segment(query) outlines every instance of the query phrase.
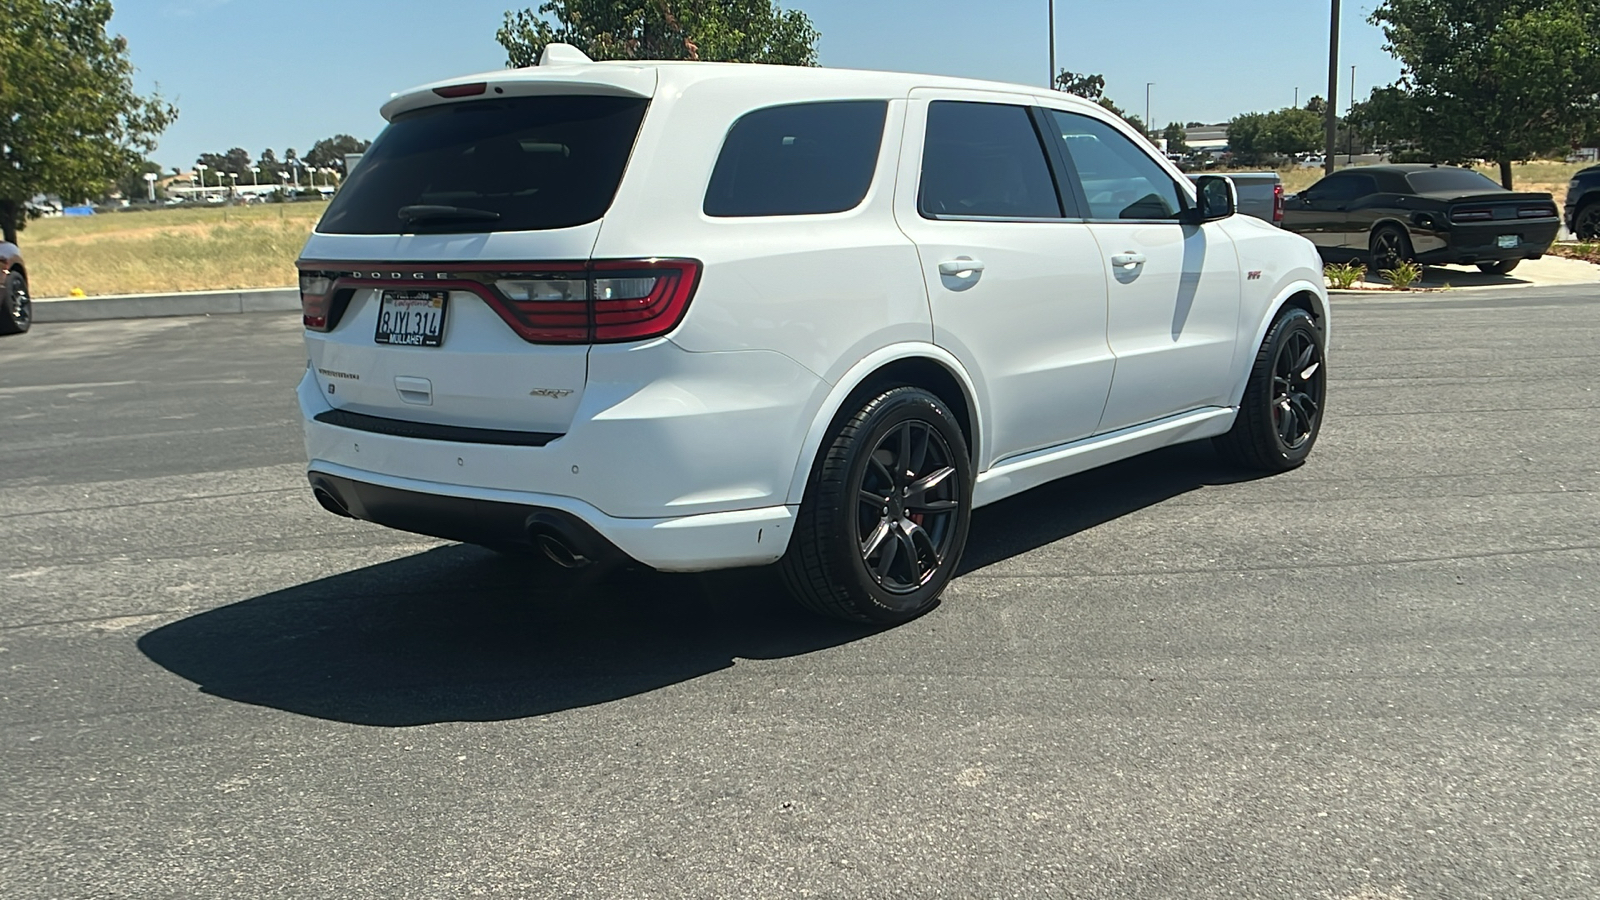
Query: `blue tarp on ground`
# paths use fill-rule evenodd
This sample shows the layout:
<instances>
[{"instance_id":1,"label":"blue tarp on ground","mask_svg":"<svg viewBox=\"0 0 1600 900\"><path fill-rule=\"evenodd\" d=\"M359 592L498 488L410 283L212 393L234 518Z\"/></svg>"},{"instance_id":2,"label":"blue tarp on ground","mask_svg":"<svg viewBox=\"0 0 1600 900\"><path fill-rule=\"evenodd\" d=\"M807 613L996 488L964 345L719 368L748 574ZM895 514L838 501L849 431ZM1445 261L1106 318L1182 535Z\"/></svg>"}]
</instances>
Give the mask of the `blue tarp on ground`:
<instances>
[{"instance_id":1,"label":"blue tarp on ground","mask_svg":"<svg viewBox=\"0 0 1600 900\"><path fill-rule=\"evenodd\" d=\"M63 209L63 216L91 216L95 214L93 207L89 206L81 206L77 207L68 207Z\"/></svg>"}]
</instances>

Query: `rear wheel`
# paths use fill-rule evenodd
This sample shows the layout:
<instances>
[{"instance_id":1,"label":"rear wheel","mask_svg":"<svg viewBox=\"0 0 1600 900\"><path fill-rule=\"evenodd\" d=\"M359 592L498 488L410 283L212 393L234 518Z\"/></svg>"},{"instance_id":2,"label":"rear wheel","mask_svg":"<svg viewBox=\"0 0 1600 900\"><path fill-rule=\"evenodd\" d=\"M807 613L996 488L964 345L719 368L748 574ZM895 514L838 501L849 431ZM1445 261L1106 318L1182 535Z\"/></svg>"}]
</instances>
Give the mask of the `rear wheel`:
<instances>
[{"instance_id":1,"label":"rear wheel","mask_svg":"<svg viewBox=\"0 0 1600 900\"><path fill-rule=\"evenodd\" d=\"M1481 263L1477 264L1478 268L1483 272L1489 274L1502 275L1506 275L1516 269L1521 260L1504 260L1493 263Z\"/></svg>"},{"instance_id":2,"label":"rear wheel","mask_svg":"<svg viewBox=\"0 0 1600 900\"><path fill-rule=\"evenodd\" d=\"M31 326L31 301L25 276L19 271L14 270L7 273L4 282L4 294L0 298L0 334L18 334L28 331Z\"/></svg>"},{"instance_id":3,"label":"rear wheel","mask_svg":"<svg viewBox=\"0 0 1600 900\"><path fill-rule=\"evenodd\" d=\"M1600 199L1594 199L1586 202L1577 212L1573 220L1575 236L1582 240L1589 241L1600 240Z\"/></svg>"},{"instance_id":4,"label":"rear wheel","mask_svg":"<svg viewBox=\"0 0 1600 900\"><path fill-rule=\"evenodd\" d=\"M1215 439L1215 446L1224 457L1243 467L1266 472L1281 472L1300 466L1312 450L1320 429L1325 404L1326 382L1322 335L1313 318L1303 309L1292 308L1283 312L1268 332L1255 360L1235 423L1229 432Z\"/></svg>"},{"instance_id":5,"label":"rear wheel","mask_svg":"<svg viewBox=\"0 0 1600 900\"><path fill-rule=\"evenodd\" d=\"M1413 249L1408 236L1404 230L1392 225L1385 225L1373 230L1369 240L1369 257L1373 269L1380 273L1385 270L1392 269L1404 262L1414 261Z\"/></svg>"},{"instance_id":6,"label":"rear wheel","mask_svg":"<svg viewBox=\"0 0 1600 900\"><path fill-rule=\"evenodd\" d=\"M791 543L779 567L788 591L804 606L823 615L895 625L932 610L955 571L965 546L970 521L972 474L965 441L946 404L927 390L898 386L874 396L830 435L806 491Z\"/></svg>"}]
</instances>

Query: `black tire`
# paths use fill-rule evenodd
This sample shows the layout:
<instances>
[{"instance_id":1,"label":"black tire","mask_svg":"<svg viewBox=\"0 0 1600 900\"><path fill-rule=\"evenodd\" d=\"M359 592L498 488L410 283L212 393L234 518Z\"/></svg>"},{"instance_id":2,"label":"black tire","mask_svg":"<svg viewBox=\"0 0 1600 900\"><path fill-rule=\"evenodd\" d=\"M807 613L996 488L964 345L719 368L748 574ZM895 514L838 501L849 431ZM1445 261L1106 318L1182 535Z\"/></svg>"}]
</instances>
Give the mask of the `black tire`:
<instances>
[{"instance_id":1,"label":"black tire","mask_svg":"<svg viewBox=\"0 0 1600 900\"><path fill-rule=\"evenodd\" d=\"M1480 263L1476 265L1481 271L1487 274L1506 275L1516 269L1521 260L1504 260L1493 263Z\"/></svg>"},{"instance_id":2,"label":"black tire","mask_svg":"<svg viewBox=\"0 0 1600 900\"><path fill-rule=\"evenodd\" d=\"M1575 236L1580 240L1591 241L1600 240L1600 198L1588 200L1578 209L1574 216L1573 223Z\"/></svg>"},{"instance_id":3,"label":"black tire","mask_svg":"<svg viewBox=\"0 0 1600 900\"><path fill-rule=\"evenodd\" d=\"M1230 431L1214 440L1217 450L1228 460L1244 468L1271 473L1286 471L1301 466L1311 451L1320 430L1326 404L1326 372L1323 337L1313 318L1304 310L1293 308L1285 310L1269 329L1253 365L1238 415Z\"/></svg>"},{"instance_id":4,"label":"black tire","mask_svg":"<svg viewBox=\"0 0 1600 900\"><path fill-rule=\"evenodd\" d=\"M903 386L882 390L836 427L823 445L806 490L789 547L778 568L787 589L801 605L819 614L856 621L898 625L933 609L960 562L970 523L973 479L966 442L946 403L936 396L919 388Z\"/></svg>"},{"instance_id":5,"label":"black tire","mask_svg":"<svg viewBox=\"0 0 1600 900\"><path fill-rule=\"evenodd\" d=\"M3 296L0 296L0 335L18 334L27 332L31 326L31 301L25 276L20 271L12 270L5 276Z\"/></svg>"},{"instance_id":6,"label":"black tire","mask_svg":"<svg viewBox=\"0 0 1600 900\"><path fill-rule=\"evenodd\" d=\"M1369 237L1369 249L1368 258L1370 267L1375 273L1394 268L1402 262L1414 261L1414 252L1408 235L1404 229L1393 225L1384 225L1373 230Z\"/></svg>"}]
</instances>

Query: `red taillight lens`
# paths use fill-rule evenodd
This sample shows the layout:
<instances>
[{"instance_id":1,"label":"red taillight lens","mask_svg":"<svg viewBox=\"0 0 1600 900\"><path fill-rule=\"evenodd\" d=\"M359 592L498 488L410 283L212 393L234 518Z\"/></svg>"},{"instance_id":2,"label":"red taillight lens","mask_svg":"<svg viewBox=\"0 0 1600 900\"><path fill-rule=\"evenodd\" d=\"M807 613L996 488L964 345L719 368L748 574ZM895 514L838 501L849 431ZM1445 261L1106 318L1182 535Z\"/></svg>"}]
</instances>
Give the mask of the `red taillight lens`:
<instances>
[{"instance_id":1,"label":"red taillight lens","mask_svg":"<svg viewBox=\"0 0 1600 900\"><path fill-rule=\"evenodd\" d=\"M1490 220L1494 217L1492 211L1487 209L1465 209L1452 211L1451 218L1455 221L1481 221Z\"/></svg>"},{"instance_id":2,"label":"red taillight lens","mask_svg":"<svg viewBox=\"0 0 1600 900\"><path fill-rule=\"evenodd\" d=\"M487 82L480 82L436 88L433 93L444 98L456 98L486 94Z\"/></svg>"},{"instance_id":3,"label":"red taillight lens","mask_svg":"<svg viewBox=\"0 0 1600 900\"><path fill-rule=\"evenodd\" d=\"M1548 206L1541 205L1529 206L1523 206L1518 209L1518 218L1525 218L1555 217L1557 212L1553 204Z\"/></svg>"},{"instance_id":4,"label":"red taillight lens","mask_svg":"<svg viewBox=\"0 0 1600 900\"><path fill-rule=\"evenodd\" d=\"M494 282L495 290L506 302L502 315L525 340L538 343L617 342L646 339L666 334L681 322L695 290L701 266L697 261L676 259L602 260L589 265L573 264L497 278Z\"/></svg>"},{"instance_id":5,"label":"red taillight lens","mask_svg":"<svg viewBox=\"0 0 1600 900\"><path fill-rule=\"evenodd\" d=\"M1274 223L1281 223L1284 217L1284 187L1280 184L1274 185L1273 218Z\"/></svg>"},{"instance_id":6,"label":"red taillight lens","mask_svg":"<svg viewBox=\"0 0 1600 900\"><path fill-rule=\"evenodd\" d=\"M329 321L332 303L334 282L332 278L319 273L302 273L299 278L304 327L308 329L321 332L329 330L330 325Z\"/></svg>"},{"instance_id":7,"label":"red taillight lens","mask_svg":"<svg viewBox=\"0 0 1600 900\"><path fill-rule=\"evenodd\" d=\"M675 328L683 318L697 286L700 264L690 260L647 260L643 261L608 261L595 263L591 280L591 294L594 313L594 342L613 342L646 339L666 334Z\"/></svg>"}]
</instances>

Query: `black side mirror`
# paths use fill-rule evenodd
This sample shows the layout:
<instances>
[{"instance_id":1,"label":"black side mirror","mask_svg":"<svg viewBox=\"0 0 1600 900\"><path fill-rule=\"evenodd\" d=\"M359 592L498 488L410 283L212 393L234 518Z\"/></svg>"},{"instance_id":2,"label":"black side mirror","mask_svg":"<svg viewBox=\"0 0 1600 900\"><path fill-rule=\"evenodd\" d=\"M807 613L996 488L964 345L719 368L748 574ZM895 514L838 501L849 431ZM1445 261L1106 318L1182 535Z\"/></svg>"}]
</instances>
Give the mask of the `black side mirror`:
<instances>
[{"instance_id":1,"label":"black side mirror","mask_svg":"<svg viewBox=\"0 0 1600 900\"><path fill-rule=\"evenodd\" d=\"M1237 209L1237 190L1231 179L1224 176L1208 175L1195 179L1197 190L1197 207L1185 210L1181 218L1184 224L1196 225L1206 222L1224 219L1234 215Z\"/></svg>"}]
</instances>

